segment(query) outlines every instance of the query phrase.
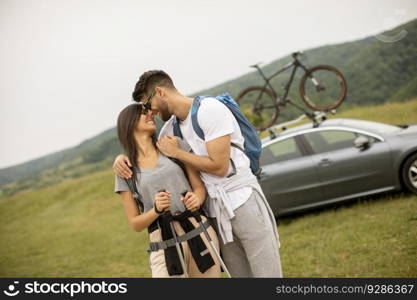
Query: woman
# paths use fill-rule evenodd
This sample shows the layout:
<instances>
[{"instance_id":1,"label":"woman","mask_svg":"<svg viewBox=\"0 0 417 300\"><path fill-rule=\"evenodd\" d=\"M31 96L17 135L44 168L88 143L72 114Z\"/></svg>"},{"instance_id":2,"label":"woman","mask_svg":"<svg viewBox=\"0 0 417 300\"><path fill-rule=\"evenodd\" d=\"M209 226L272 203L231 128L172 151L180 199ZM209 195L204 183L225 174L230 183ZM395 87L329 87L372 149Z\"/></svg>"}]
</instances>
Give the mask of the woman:
<instances>
[{"instance_id":1,"label":"woman","mask_svg":"<svg viewBox=\"0 0 417 300\"><path fill-rule=\"evenodd\" d=\"M121 195L125 211L133 230L140 232L147 227L149 233L150 247L150 265L153 277L185 277L188 272L188 277L220 277L221 273L218 260L200 227L191 212L203 212L200 208L206 197L206 191L197 171L188 166L184 166L185 174L180 165L170 159L157 150L156 143L156 125L152 112L139 103L132 103L120 112L117 125L118 138L133 166L133 178L140 196L140 210L134 198L126 180L116 175L115 182L115 191ZM203 221L211 238L219 250L219 244L217 236L213 228L209 224L206 218L202 215ZM171 227L171 221L174 227L177 237L181 239L188 239L181 242L182 251L178 254L178 249L175 244L176 239ZM183 272L181 257L185 263L187 273ZM179 141L180 145L185 148L184 144Z\"/></svg>"}]
</instances>

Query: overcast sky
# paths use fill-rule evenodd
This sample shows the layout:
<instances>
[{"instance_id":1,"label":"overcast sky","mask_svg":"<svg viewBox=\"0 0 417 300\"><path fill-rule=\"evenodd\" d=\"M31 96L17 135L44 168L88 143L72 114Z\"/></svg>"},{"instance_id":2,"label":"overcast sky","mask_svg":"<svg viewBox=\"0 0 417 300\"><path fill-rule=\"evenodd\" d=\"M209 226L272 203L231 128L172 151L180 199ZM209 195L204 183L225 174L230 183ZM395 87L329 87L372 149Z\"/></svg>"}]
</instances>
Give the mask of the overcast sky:
<instances>
[{"instance_id":1,"label":"overcast sky","mask_svg":"<svg viewBox=\"0 0 417 300\"><path fill-rule=\"evenodd\" d=\"M171 75L178 89L187 95L231 79L249 71L248 65L260 61L268 62L298 50L359 39L391 28L417 17L417 0L380 1L329 1L325 0L257 1L206 1L154 0L150 1L128 0L0 0L0 125L1 131L0 168L27 161L75 145L115 125L117 116L121 109L131 101L131 92L140 74L149 69L163 69Z\"/></svg>"}]
</instances>

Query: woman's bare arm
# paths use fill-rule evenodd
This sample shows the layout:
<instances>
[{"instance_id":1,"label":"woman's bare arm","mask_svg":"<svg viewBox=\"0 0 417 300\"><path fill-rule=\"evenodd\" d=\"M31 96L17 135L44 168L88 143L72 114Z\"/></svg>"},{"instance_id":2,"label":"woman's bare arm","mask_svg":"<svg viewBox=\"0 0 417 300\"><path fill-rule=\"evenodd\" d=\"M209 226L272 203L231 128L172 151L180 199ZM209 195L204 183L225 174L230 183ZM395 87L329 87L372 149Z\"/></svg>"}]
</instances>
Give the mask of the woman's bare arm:
<instances>
[{"instance_id":1,"label":"woman's bare arm","mask_svg":"<svg viewBox=\"0 0 417 300\"><path fill-rule=\"evenodd\" d=\"M156 213L155 208L153 208L145 213L141 214L130 191L124 191L120 193L123 203L123 204L126 215L133 230L137 232L140 232L148 227L160 216ZM170 194L168 193L162 192L155 195L155 197L157 204L157 208L161 211L169 207Z\"/></svg>"},{"instance_id":2,"label":"woman's bare arm","mask_svg":"<svg viewBox=\"0 0 417 300\"><path fill-rule=\"evenodd\" d=\"M186 172L191 186L193 190L190 194L190 191L183 199L184 203L189 210L193 211L197 209L204 203L206 196L206 189L198 171L189 165L185 165Z\"/></svg>"}]
</instances>

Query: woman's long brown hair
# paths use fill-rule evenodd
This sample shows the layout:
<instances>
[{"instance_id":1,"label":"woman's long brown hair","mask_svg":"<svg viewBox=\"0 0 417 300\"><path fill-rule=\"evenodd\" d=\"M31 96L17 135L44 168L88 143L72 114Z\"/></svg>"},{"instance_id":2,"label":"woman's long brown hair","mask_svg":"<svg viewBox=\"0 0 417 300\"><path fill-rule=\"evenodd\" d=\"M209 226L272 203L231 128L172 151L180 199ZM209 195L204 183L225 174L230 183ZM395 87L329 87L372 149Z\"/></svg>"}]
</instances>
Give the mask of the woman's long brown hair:
<instances>
[{"instance_id":1,"label":"woman's long brown hair","mask_svg":"<svg viewBox=\"0 0 417 300\"><path fill-rule=\"evenodd\" d=\"M140 118L143 109L142 105L137 103L133 103L124 108L119 114L117 122L117 128L118 138L120 143L124 150L126 155L129 159L133 167L132 169L133 173L132 178L136 180L136 172L135 168L140 172L139 166L137 162L139 155L139 150L135 141L134 132L136 125ZM152 137L153 144L156 148L156 133Z\"/></svg>"}]
</instances>

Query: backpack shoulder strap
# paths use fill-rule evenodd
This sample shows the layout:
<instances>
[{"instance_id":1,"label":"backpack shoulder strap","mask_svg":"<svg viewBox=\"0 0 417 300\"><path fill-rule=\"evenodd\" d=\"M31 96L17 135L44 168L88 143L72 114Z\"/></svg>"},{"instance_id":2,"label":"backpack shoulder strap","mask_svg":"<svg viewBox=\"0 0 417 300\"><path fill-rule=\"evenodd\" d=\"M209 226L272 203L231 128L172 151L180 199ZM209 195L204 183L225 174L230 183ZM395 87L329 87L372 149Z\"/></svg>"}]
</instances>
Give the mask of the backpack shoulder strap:
<instances>
[{"instance_id":1,"label":"backpack shoulder strap","mask_svg":"<svg viewBox=\"0 0 417 300\"><path fill-rule=\"evenodd\" d=\"M204 133L200 126L199 127L197 116L198 110L200 106L201 102L201 100L205 98L207 96L196 96L193 101L193 103L191 109L191 113L192 125L194 130L199 137L203 140L204 140ZM173 132L174 136L180 137L182 140L183 136L180 127L180 121L178 117L174 117L173 122Z\"/></svg>"},{"instance_id":2,"label":"backpack shoulder strap","mask_svg":"<svg viewBox=\"0 0 417 300\"><path fill-rule=\"evenodd\" d=\"M231 146L238 149L246 154L245 150L240 146L234 143L231 143Z\"/></svg>"},{"instance_id":3,"label":"backpack shoulder strap","mask_svg":"<svg viewBox=\"0 0 417 300\"><path fill-rule=\"evenodd\" d=\"M136 181L133 177L126 179L125 180L132 194L134 199L138 206L142 214L144 210L144 207L142 199L142 198L137 188Z\"/></svg>"},{"instance_id":4,"label":"backpack shoulder strap","mask_svg":"<svg viewBox=\"0 0 417 300\"><path fill-rule=\"evenodd\" d=\"M203 131L200 126L198 122L197 115L202 100L208 96L198 96L196 97L195 97L192 105L191 112L192 125L194 130L198 137L199 137L203 140L205 140L205 136Z\"/></svg>"},{"instance_id":5,"label":"backpack shoulder strap","mask_svg":"<svg viewBox=\"0 0 417 300\"><path fill-rule=\"evenodd\" d=\"M173 120L173 132L174 136L180 137L182 140L183 136L179 125L180 120L175 116Z\"/></svg>"}]
</instances>

